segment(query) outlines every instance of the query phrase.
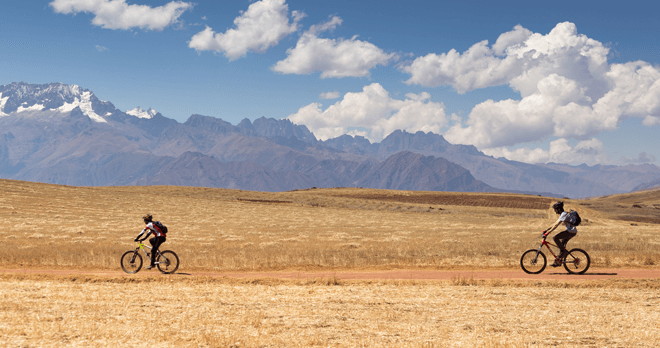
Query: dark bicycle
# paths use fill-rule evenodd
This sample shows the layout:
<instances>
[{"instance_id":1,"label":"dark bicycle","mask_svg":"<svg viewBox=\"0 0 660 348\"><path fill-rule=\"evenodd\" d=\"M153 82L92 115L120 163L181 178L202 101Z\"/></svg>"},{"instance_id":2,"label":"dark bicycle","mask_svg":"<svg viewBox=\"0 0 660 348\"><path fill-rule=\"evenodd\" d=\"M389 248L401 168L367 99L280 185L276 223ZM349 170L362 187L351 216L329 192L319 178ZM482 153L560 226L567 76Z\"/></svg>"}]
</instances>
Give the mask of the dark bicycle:
<instances>
[{"instance_id":1,"label":"dark bicycle","mask_svg":"<svg viewBox=\"0 0 660 348\"><path fill-rule=\"evenodd\" d=\"M153 249L139 241L136 250L129 250L123 254L120 261L121 267L126 273L133 274L137 273L142 268L143 260L139 252L142 249L147 259L150 260L150 255L145 248ZM177 254L170 250L161 251L158 249L155 263L159 271L165 274L170 274L175 272L179 266L179 259Z\"/></svg>"},{"instance_id":2,"label":"dark bicycle","mask_svg":"<svg viewBox=\"0 0 660 348\"><path fill-rule=\"evenodd\" d=\"M540 246L536 249L531 249L523 253L520 262L523 271L529 274L539 274L547 267L547 260L545 254L541 251L544 244L557 263L561 264L570 274L583 274L590 268L590 258L586 251L576 248L570 250L565 258L561 259L556 255L555 255L550 246L558 247L546 240L547 235L542 232Z\"/></svg>"}]
</instances>

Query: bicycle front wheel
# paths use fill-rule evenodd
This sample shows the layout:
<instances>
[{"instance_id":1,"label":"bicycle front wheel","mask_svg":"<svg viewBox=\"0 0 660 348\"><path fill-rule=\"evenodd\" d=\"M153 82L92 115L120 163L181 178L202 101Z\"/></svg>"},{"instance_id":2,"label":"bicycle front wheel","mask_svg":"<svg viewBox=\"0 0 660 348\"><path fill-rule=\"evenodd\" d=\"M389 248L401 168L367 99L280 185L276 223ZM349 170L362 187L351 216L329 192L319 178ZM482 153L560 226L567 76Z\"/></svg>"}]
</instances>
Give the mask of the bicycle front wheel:
<instances>
[{"instance_id":1,"label":"bicycle front wheel","mask_svg":"<svg viewBox=\"0 0 660 348\"><path fill-rule=\"evenodd\" d=\"M165 274L169 274L173 273L178 269L179 265L179 259L177 255L173 251L167 250L160 253L156 259L157 267L161 272Z\"/></svg>"},{"instance_id":2,"label":"bicycle front wheel","mask_svg":"<svg viewBox=\"0 0 660 348\"><path fill-rule=\"evenodd\" d=\"M143 264L142 258L138 251L134 250L129 250L123 254L120 261L121 267L126 273L133 274L137 273L141 268Z\"/></svg>"},{"instance_id":3,"label":"bicycle front wheel","mask_svg":"<svg viewBox=\"0 0 660 348\"><path fill-rule=\"evenodd\" d=\"M564 267L569 273L574 274L583 274L587 271L590 266L590 258L588 254L584 250L575 248L569 251L569 252L565 259L564 263Z\"/></svg>"},{"instance_id":4,"label":"bicycle front wheel","mask_svg":"<svg viewBox=\"0 0 660 348\"><path fill-rule=\"evenodd\" d=\"M529 274L538 274L542 272L546 268L547 262L546 256L541 252L534 249L530 249L523 254L520 261L520 264L523 270L524 271Z\"/></svg>"}]
</instances>

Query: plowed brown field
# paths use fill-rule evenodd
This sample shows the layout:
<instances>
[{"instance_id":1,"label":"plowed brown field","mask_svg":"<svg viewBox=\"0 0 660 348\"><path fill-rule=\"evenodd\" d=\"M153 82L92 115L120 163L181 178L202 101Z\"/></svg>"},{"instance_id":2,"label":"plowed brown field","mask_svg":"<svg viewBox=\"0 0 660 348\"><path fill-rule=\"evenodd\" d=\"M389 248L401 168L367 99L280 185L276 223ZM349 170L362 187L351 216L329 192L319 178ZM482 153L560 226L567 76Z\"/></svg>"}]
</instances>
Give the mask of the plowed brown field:
<instances>
[{"instance_id":1,"label":"plowed brown field","mask_svg":"<svg viewBox=\"0 0 660 348\"><path fill-rule=\"evenodd\" d=\"M393 202L435 205L456 206L471 206L518 209L525 209L546 210L553 200L546 197L539 197L524 195L513 196L509 195L485 194L463 193L464 194L448 193L418 194L414 193L403 195L387 193L382 193L362 194L359 193L351 195L341 195L340 197L370 200Z\"/></svg>"}]
</instances>

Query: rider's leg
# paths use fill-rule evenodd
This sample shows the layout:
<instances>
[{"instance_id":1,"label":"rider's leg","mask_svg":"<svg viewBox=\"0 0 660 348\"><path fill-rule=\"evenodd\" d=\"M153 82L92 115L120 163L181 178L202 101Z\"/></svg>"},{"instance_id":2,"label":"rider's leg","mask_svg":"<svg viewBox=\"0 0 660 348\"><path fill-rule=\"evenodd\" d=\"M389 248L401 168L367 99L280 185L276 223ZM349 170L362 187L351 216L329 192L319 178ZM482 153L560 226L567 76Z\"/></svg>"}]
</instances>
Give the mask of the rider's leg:
<instances>
[{"instance_id":1,"label":"rider's leg","mask_svg":"<svg viewBox=\"0 0 660 348\"><path fill-rule=\"evenodd\" d=\"M157 257L157 252L160 246L167 239L163 236L159 237L154 237L149 239L150 244L152 245L151 258L151 265L149 266L153 267L155 265L155 261Z\"/></svg>"},{"instance_id":2,"label":"rider's leg","mask_svg":"<svg viewBox=\"0 0 660 348\"><path fill-rule=\"evenodd\" d=\"M562 260L566 257L568 253L566 249L566 244L571 238L575 236L575 234L567 231L556 234L553 239L560 250L559 255L556 257L561 260ZM556 259L551 266L556 268L562 264Z\"/></svg>"},{"instance_id":3,"label":"rider's leg","mask_svg":"<svg viewBox=\"0 0 660 348\"><path fill-rule=\"evenodd\" d=\"M155 265L155 261L158 249L159 245L160 247L160 242L158 237L153 237L149 239L149 243L150 243L152 247L151 254L150 267L152 267Z\"/></svg>"},{"instance_id":4,"label":"rider's leg","mask_svg":"<svg viewBox=\"0 0 660 348\"><path fill-rule=\"evenodd\" d=\"M576 235L576 233L572 233L568 231L564 231L564 232L559 233L553 238L555 242L560 249L560 253L559 258L564 258L567 254L566 246L568 242L568 241Z\"/></svg>"}]
</instances>

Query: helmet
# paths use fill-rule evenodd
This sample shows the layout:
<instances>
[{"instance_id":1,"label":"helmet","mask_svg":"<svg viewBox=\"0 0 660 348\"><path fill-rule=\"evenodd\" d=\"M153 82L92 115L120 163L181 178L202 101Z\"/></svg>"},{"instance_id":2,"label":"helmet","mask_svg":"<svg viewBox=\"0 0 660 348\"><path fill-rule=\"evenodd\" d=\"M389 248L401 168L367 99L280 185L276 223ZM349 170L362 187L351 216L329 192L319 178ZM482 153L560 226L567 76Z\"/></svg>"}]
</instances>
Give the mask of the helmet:
<instances>
[{"instance_id":1,"label":"helmet","mask_svg":"<svg viewBox=\"0 0 660 348\"><path fill-rule=\"evenodd\" d=\"M557 214L559 214L564 211L564 203L561 201L559 201L552 205L552 207Z\"/></svg>"},{"instance_id":2,"label":"helmet","mask_svg":"<svg viewBox=\"0 0 660 348\"><path fill-rule=\"evenodd\" d=\"M146 214L142 217L145 223L145 224L153 221L153 218L151 214Z\"/></svg>"}]
</instances>

